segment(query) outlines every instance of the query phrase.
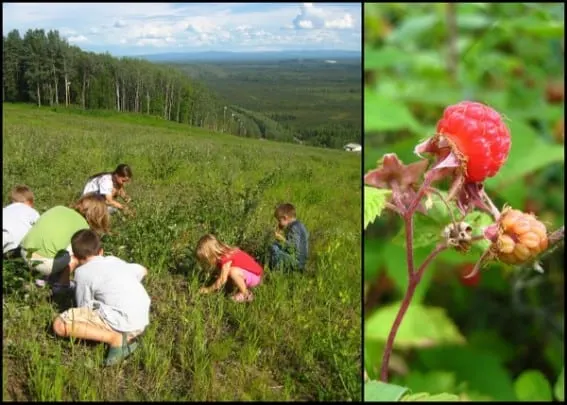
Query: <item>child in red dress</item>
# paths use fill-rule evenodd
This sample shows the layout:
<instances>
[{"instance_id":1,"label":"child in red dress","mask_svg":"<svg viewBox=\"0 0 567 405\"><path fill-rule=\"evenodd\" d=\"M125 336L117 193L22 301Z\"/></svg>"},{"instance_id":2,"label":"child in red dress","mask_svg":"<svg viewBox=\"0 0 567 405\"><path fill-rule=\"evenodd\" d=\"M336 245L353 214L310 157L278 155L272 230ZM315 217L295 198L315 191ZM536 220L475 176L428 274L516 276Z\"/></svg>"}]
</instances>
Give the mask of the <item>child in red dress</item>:
<instances>
[{"instance_id":1,"label":"child in red dress","mask_svg":"<svg viewBox=\"0 0 567 405\"><path fill-rule=\"evenodd\" d=\"M218 270L220 270L220 274L214 284L209 287L201 287L200 293L207 293L218 290L223 287L229 278L231 279L240 291L231 297L236 302L251 301L253 298L252 292L248 289L255 287L260 284L263 273L263 268L250 255L236 247L230 246L221 242L212 234L207 234L200 239L197 246L196 253L197 259L202 263Z\"/></svg>"}]
</instances>

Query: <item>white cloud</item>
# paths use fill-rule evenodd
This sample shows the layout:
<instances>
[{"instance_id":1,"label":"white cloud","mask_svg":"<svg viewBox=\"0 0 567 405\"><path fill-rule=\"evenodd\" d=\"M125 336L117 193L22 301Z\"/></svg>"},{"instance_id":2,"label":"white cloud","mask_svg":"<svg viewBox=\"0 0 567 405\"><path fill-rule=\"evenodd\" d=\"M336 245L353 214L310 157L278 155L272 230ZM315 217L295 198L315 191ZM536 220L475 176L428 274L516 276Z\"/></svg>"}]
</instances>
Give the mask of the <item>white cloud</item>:
<instances>
[{"instance_id":1,"label":"white cloud","mask_svg":"<svg viewBox=\"0 0 567 405\"><path fill-rule=\"evenodd\" d=\"M88 42L88 38L87 38L83 35L80 35L76 36L71 36L67 38L69 42L74 43L81 43Z\"/></svg>"},{"instance_id":2,"label":"white cloud","mask_svg":"<svg viewBox=\"0 0 567 405\"><path fill-rule=\"evenodd\" d=\"M345 13L337 16L337 11L333 11L319 7L314 6L313 3L304 3L300 7L300 13L296 15L292 22L292 26L296 29L352 29L355 25L354 19L350 13Z\"/></svg>"},{"instance_id":3,"label":"white cloud","mask_svg":"<svg viewBox=\"0 0 567 405\"><path fill-rule=\"evenodd\" d=\"M353 28L354 24L354 20L350 14L346 14L341 18L335 20L327 21L325 23L325 27L328 28L345 29L349 29Z\"/></svg>"},{"instance_id":4,"label":"white cloud","mask_svg":"<svg viewBox=\"0 0 567 405\"><path fill-rule=\"evenodd\" d=\"M315 23L311 20L299 20L297 23L298 28L307 29L311 29L315 28Z\"/></svg>"},{"instance_id":5,"label":"white cloud","mask_svg":"<svg viewBox=\"0 0 567 405\"><path fill-rule=\"evenodd\" d=\"M340 47L360 50L360 4L346 4L305 3L300 5L288 3L263 3L256 6L251 3L138 3L134 4L128 3L5 3L3 7L4 36L12 29L18 29L22 35L29 28L57 29L71 42L79 44L83 49L96 51L107 50L114 54L139 54L142 47L174 50L197 48L241 50L278 49L293 49L315 47Z\"/></svg>"}]
</instances>

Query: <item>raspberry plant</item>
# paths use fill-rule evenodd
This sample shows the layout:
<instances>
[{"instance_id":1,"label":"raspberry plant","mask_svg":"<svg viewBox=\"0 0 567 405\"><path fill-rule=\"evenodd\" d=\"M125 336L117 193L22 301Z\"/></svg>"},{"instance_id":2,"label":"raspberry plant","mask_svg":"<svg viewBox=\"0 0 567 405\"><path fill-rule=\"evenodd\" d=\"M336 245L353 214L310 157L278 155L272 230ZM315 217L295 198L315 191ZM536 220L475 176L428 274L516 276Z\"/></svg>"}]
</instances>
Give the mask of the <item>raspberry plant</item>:
<instances>
[{"instance_id":1,"label":"raspberry plant","mask_svg":"<svg viewBox=\"0 0 567 405\"><path fill-rule=\"evenodd\" d=\"M534 268L541 269L537 261L541 254L563 240L563 227L549 235L545 225L532 214L507 207L499 210L484 189L483 182L496 174L505 163L511 146L510 132L501 115L492 108L477 102L464 101L447 107L437 125L437 133L415 147L415 152L422 160L406 165L394 154L384 155L377 168L364 175L365 189L365 228L385 209L396 213L403 219L407 257L408 287L387 339L380 370L380 380L387 383L389 361L396 334L410 305L414 293L428 265L444 250L453 249L465 254L475 246L483 250L481 257L465 278L476 277L484 264L492 260L499 260L505 263L518 265L535 264ZM435 215L434 198L446 207L450 222L441 229L438 243L421 264L414 263L414 224L416 212L426 216ZM447 179L451 180L447 193L433 185ZM482 213L489 221L472 222L475 213ZM432 163L421 155L432 155Z\"/></svg>"}]
</instances>

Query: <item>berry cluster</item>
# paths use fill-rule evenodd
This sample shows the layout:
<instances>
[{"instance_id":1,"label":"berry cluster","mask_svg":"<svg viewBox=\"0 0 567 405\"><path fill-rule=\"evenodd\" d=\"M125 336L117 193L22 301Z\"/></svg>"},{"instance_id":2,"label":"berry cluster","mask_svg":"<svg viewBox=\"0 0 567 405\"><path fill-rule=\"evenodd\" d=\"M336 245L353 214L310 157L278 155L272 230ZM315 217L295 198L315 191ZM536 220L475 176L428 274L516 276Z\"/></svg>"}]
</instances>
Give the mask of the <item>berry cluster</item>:
<instances>
[{"instance_id":1,"label":"berry cluster","mask_svg":"<svg viewBox=\"0 0 567 405\"><path fill-rule=\"evenodd\" d=\"M532 259L548 248L548 240L547 231L545 225L537 219L533 214L529 214L508 207L503 210L501 217L497 223L497 232L490 249L497 258L501 261L508 264L519 264Z\"/></svg>"}]
</instances>

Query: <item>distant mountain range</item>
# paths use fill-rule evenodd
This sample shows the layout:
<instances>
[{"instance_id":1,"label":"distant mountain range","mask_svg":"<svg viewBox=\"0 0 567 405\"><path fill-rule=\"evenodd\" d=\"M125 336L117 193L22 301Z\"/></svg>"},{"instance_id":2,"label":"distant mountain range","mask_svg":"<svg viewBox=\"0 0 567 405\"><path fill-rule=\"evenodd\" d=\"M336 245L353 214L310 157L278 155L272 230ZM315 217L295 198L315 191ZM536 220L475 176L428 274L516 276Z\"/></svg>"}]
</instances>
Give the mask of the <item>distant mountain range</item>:
<instances>
[{"instance_id":1,"label":"distant mountain range","mask_svg":"<svg viewBox=\"0 0 567 405\"><path fill-rule=\"evenodd\" d=\"M147 60L153 62L170 62L174 61L178 62L203 61L242 61L246 60L263 61L294 59L347 59L361 58L361 51L335 50L305 50L303 51L278 51L246 52L213 51L188 53L166 53L147 55L139 55L134 57Z\"/></svg>"}]
</instances>

